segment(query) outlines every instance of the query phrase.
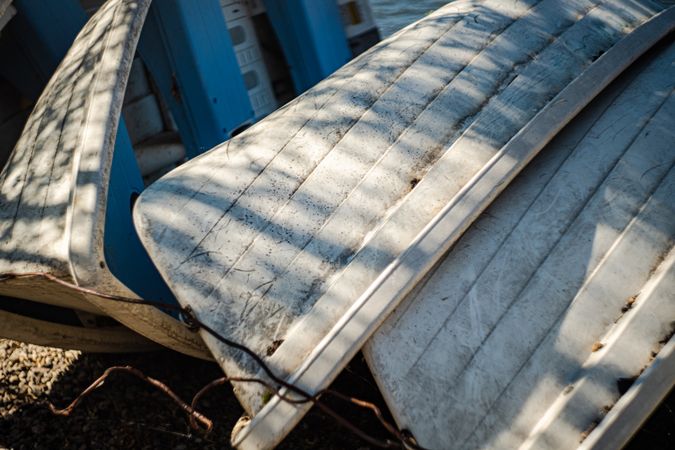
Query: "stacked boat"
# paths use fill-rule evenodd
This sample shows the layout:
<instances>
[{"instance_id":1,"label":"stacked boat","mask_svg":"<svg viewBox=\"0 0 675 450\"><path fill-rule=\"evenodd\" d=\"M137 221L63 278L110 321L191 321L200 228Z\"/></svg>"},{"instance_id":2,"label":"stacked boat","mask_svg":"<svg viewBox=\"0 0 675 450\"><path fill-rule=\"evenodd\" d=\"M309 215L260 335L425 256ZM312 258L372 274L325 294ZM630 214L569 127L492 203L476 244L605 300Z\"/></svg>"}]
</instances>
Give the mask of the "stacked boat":
<instances>
[{"instance_id":1,"label":"stacked boat","mask_svg":"<svg viewBox=\"0 0 675 450\"><path fill-rule=\"evenodd\" d=\"M37 1L17 1L0 38L0 56L50 54L53 68L44 86L29 85L41 72L26 63L0 70L2 81L17 88L19 100L40 93L29 114L9 95L3 96L0 126L29 115L0 177L0 336L97 352L143 350L158 344L190 355L215 359L228 376L273 380L260 361L279 378L313 395L326 387L361 349L397 423L425 448L618 448L627 440L675 383L675 267L675 130L675 9L658 0L458 0L423 18L343 65L375 39L367 2L280 0L252 2L113 0L94 6L65 1L59 11L83 26L62 58L54 48L11 40L31 25L50 36ZM238 382L233 388L246 412L231 437L238 448L270 448L279 443L308 410L310 404L288 402L297 392ZM187 311L205 326L198 332L180 311ZM229 343L238 342L260 357L256 358ZM618 389L617 380L631 380L631 387Z\"/></svg>"}]
</instances>

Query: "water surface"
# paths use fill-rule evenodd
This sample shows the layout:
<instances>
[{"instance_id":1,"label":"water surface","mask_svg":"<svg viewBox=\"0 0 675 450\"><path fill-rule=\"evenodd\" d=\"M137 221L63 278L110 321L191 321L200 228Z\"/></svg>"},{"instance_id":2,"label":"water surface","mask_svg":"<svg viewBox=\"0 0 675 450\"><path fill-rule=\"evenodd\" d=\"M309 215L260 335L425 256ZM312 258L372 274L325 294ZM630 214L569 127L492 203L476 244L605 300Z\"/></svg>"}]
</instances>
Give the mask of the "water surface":
<instances>
[{"instance_id":1,"label":"water surface","mask_svg":"<svg viewBox=\"0 0 675 450\"><path fill-rule=\"evenodd\" d=\"M449 0L369 0L374 16L374 17L383 38L388 36L409 24L423 17L429 13L448 3Z\"/></svg>"}]
</instances>

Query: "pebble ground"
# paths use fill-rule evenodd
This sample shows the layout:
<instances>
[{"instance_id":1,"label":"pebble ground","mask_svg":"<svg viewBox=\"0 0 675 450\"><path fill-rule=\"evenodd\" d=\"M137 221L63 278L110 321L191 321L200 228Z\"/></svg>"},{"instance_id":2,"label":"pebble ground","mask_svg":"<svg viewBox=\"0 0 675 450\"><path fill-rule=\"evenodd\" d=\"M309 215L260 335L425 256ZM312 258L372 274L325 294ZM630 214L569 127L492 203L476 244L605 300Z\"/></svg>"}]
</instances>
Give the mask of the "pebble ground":
<instances>
[{"instance_id":1,"label":"pebble ground","mask_svg":"<svg viewBox=\"0 0 675 450\"><path fill-rule=\"evenodd\" d=\"M115 374L90 396L68 417L53 416L46 406L48 400L58 407L64 407L110 366L130 365L167 384L186 402L204 385L223 375L215 364L191 358L169 351L139 354L104 355L42 347L0 339L0 448L17 449L218 449L229 448L229 432L242 412L229 387L218 387L207 396L199 409L216 424L213 431L208 437L191 432L184 413L162 394L131 375ZM281 445L279 449L371 449L369 445L340 426L319 411L313 409ZM671 393L654 415L642 428L627 448L631 450L675 448L675 395ZM334 383L334 389L371 401L386 409L360 354ZM332 402L332 406L378 438L385 438L386 434L369 414Z\"/></svg>"},{"instance_id":2,"label":"pebble ground","mask_svg":"<svg viewBox=\"0 0 675 450\"><path fill-rule=\"evenodd\" d=\"M85 354L75 351L43 347L0 339L0 448L18 449L228 449L230 430L243 413L230 388L225 386L214 389L201 403L200 411L214 421L214 430L206 437L191 432L185 414L170 400L150 386L131 375L121 373L113 374L105 383L78 406L69 417L53 416L45 404L50 400L56 407L65 407L110 366L130 365L165 383L188 403L199 389L223 374L217 365L169 351L138 354ZM279 448L284 449L370 449L369 445L347 431L321 412L312 410ZM360 355L335 383L334 389L383 404ZM369 414L333 403L334 407L380 439L387 436Z\"/></svg>"}]
</instances>

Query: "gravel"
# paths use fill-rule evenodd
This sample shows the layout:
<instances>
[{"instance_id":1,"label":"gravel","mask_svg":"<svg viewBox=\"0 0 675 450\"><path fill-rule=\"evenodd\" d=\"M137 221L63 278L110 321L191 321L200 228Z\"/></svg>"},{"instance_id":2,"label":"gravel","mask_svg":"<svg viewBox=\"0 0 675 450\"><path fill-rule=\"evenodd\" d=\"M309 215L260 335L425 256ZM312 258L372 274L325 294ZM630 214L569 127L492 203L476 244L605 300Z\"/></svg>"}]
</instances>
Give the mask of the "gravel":
<instances>
[{"instance_id":1,"label":"gravel","mask_svg":"<svg viewBox=\"0 0 675 450\"><path fill-rule=\"evenodd\" d=\"M16 413L24 404L33 403L46 396L51 390L53 385L70 366L78 360L80 353L72 350L61 350L20 343L9 340L0 340L0 359L3 363L0 367L0 416L4 418Z\"/></svg>"},{"instance_id":2,"label":"gravel","mask_svg":"<svg viewBox=\"0 0 675 450\"><path fill-rule=\"evenodd\" d=\"M190 430L186 416L174 403L152 387L129 374L114 373L103 385L83 401L69 417L53 416L46 406L48 400L58 407L65 407L110 366L129 365L165 383L184 400L189 402L194 394L207 383L223 375L217 365L169 351L139 354L85 354L75 351L43 347L0 339L0 448L21 449L87 449L156 448L189 449L228 449L230 431L242 412L229 386L215 388L200 405L200 411L214 421L214 430L206 437ZM370 449L368 445L319 411L312 410L279 448L286 449ZM335 389L384 405L360 355L335 383ZM386 435L369 414L334 403L335 408L379 438Z\"/></svg>"},{"instance_id":3,"label":"gravel","mask_svg":"<svg viewBox=\"0 0 675 450\"><path fill-rule=\"evenodd\" d=\"M21 449L125 449L228 449L230 431L242 412L230 388L225 386L215 389L204 399L199 409L214 422L214 429L208 437L190 431L185 414L171 401L147 384L128 374L114 374L98 389L88 397L67 417L52 415L45 404L50 401L58 407L65 407L110 366L130 365L165 383L184 400L189 401L202 386L223 375L217 365L168 351L139 354L104 355L42 347L0 339L0 448ZM279 449L351 449L364 450L372 448L319 411L312 410L281 445ZM626 448L630 450L672 448L675 426L675 394L671 393ZM336 390L377 403L386 413L386 407L360 354L340 376L333 386ZM385 438L386 434L370 414L330 401L331 406L377 438Z\"/></svg>"}]
</instances>

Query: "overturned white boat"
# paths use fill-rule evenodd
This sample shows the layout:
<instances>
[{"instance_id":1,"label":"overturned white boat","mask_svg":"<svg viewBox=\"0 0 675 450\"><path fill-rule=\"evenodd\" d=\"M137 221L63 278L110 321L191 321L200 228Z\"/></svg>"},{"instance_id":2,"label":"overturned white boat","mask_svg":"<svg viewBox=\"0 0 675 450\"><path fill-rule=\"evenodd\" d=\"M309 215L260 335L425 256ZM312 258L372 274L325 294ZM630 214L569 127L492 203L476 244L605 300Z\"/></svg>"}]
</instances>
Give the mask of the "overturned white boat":
<instances>
[{"instance_id":1,"label":"overturned white boat","mask_svg":"<svg viewBox=\"0 0 675 450\"><path fill-rule=\"evenodd\" d=\"M43 303L40 304L15 298L0 297L0 336L47 346L57 346L95 352L115 351L138 351L156 348L156 345L110 319L81 309L75 309ZM27 108L21 105L25 100L3 80L0 90L0 165L4 166L25 122L28 113ZM0 34L17 12L11 0L2 0L0 4ZM3 61L8 60L3 53Z\"/></svg>"},{"instance_id":2,"label":"overturned white boat","mask_svg":"<svg viewBox=\"0 0 675 450\"><path fill-rule=\"evenodd\" d=\"M108 196L109 179L116 181L116 194L128 193L131 182L119 168L124 158L134 158L123 138L113 159L119 118L127 76L129 72L135 46L148 4L111 2L102 7L94 20L88 22L38 100L16 145L0 175L0 294L39 302L76 312L86 326L86 317L106 315L105 300L85 289L130 297L138 297L110 271L109 262L122 263L126 260L143 257L125 230L130 220L129 198ZM208 357L199 340L176 319L154 308L146 308L141 313L130 304L119 304L114 308L120 321L137 329L136 323L145 323L144 334L152 339L196 356ZM104 230L108 236L117 234L118 242L127 240L126 249L114 255L106 254ZM105 341L109 336L104 333L99 337L100 345L114 351L118 341ZM8 321L3 324L3 337L19 331L11 329L17 322ZM148 262L145 278L151 283L152 265ZM106 221L106 213L119 213L115 221ZM170 301L169 291L161 301ZM96 328L87 331L95 336ZM73 289L68 284L84 289Z\"/></svg>"},{"instance_id":3,"label":"overturned white boat","mask_svg":"<svg viewBox=\"0 0 675 450\"><path fill-rule=\"evenodd\" d=\"M464 232L543 147L616 78L675 27L675 13L652 1L488 1L452 3L390 38L243 134L169 173L142 193L134 211L135 225L147 251L179 302L191 308L200 320L225 337L244 344L262 356L273 371L310 394L324 389L376 330L395 306L416 287ZM234 389L248 414L231 439L240 448L269 448L280 442L310 406L287 403L258 385L238 383ZM202 331L203 340L229 376L266 376L251 358ZM395 385L381 382L395 412L407 408L418 413L414 420L425 421L433 398L417 405L399 403ZM402 376L394 364L372 364L380 381ZM400 339L415 347L415 323ZM430 442L443 448L455 440L434 430L443 442ZM381 344L380 360L391 348ZM453 380L441 379L435 392ZM374 363L376 343L369 352ZM422 358L425 348L414 348Z\"/></svg>"},{"instance_id":4,"label":"overturned white boat","mask_svg":"<svg viewBox=\"0 0 675 450\"><path fill-rule=\"evenodd\" d=\"M365 355L400 427L410 430L420 445L427 448L575 448L583 439L583 448L621 448L650 412L675 384L675 359L672 336L675 326L675 134L675 44L671 37L646 54L588 106L540 154L463 235L432 272L386 321L365 347ZM633 390L625 392L635 379Z\"/></svg>"}]
</instances>

